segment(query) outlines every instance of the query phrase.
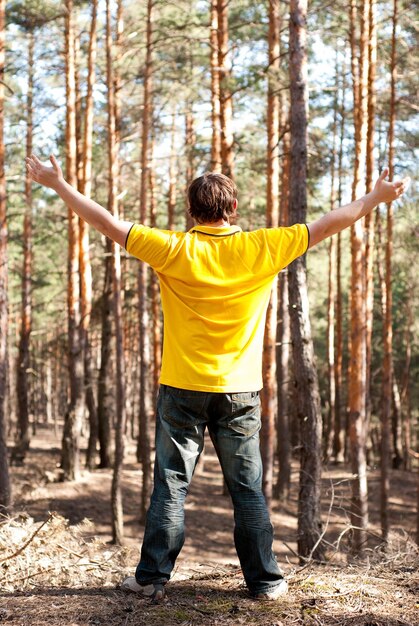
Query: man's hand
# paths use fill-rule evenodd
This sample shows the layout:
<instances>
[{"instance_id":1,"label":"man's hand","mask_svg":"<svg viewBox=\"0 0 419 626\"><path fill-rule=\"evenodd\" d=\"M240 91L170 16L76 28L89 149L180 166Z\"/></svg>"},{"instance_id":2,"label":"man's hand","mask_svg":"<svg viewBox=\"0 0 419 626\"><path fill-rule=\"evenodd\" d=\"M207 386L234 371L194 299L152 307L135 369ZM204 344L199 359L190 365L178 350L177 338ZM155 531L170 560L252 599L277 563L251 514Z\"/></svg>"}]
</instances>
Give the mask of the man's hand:
<instances>
[{"instance_id":1,"label":"man's hand","mask_svg":"<svg viewBox=\"0 0 419 626\"><path fill-rule=\"evenodd\" d=\"M58 163L53 155L50 156L52 167L45 166L36 156L32 154L31 156L26 158L26 168L32 180L52 189L56 190L59 185L64 181L63 173Z\"/></svg>"},{"instance_id":2,"label":"man's hand","mask_svg":"<svg viewBox=\"0 0 419 626\"><path fill-rule=\"evenodd\" d=\"M358 220L364 216L381 203L389 203L399 198L407 189L411 180L408 177L400 181L390 182L385 180L388 175L388 168L385 168L376 183L374 189L363 197L349 204L334 210L308 225L310 236L310 248L326 238L331 236L351 226Z\"/></svg>"},{"instance_id":3,"label":"man's hand","mask_svg":"<svg viewBox=\"0 0 419 626\"><path fill-rule=\"evenodd\" d=\"M70 208L78 215L97 230L123 247L125 244L128 233L133 223L120 220L96 202L84 196L65 181L61 169L54 156L50 157L52 167L44 165L41 162L35 155L26 158L26 168L32 180L52 189L56 192L67 205Z\"/></svg>"},{"instance_id":4,"label":"man's hand","mask_svg":"<svg viewBox=\"0 0 419 626\"><path fill-rule=\"evenodd\" d=\"M399 181L389 182L385 180L387 178L389 171L386 167L376 182L372 193L377 204L384 203L389 203L399 198L407 189L410 183L410 178L407 177Z\"/></svg>"}]
</instances>

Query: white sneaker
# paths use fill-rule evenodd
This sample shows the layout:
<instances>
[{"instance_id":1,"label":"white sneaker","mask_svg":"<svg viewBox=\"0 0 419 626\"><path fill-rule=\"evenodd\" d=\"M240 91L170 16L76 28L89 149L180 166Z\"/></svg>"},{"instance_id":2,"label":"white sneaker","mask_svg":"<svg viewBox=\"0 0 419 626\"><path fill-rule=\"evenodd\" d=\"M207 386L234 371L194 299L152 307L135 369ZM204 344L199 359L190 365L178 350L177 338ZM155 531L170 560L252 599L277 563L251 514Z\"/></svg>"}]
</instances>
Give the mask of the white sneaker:
<instances>
[{"instance_id":1,"label":"white sneaker","mask_svg":"<svg viewBox=\"0 0 419 626\"><path fill-rule=\"evenodd\" d=\"M261 592L253 595L253 598L257 600L273 601L278 599L282 596L286 595L288 591L288 582L283 578L279 585L278 585L271 590L266 592Z\"/></svg>"},{"instance_id":2,"label":"white sneaker","mask_svg":"<svg viewBox=\"0 0 419 626\"><path fill-rule=\"evenodd\" d=\"M120 588L121 590L140 594L146 597L148 597L157 602L161 600L165 597L165 592L164 585L158 583L156 584L140 585L136 580L134 576L129 576L121 583Z\"/></svg>"}]
</instances>

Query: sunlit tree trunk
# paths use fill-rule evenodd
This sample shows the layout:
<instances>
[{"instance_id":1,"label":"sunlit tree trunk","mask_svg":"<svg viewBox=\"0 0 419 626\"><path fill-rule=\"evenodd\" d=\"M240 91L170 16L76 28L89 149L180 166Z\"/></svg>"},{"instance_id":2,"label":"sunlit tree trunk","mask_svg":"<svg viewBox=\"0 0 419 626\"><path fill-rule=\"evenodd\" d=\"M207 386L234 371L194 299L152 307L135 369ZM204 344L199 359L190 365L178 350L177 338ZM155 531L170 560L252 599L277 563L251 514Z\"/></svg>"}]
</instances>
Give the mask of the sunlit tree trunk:
<instances>
[{"instance_id":1,"label":"sunlit tree trunk","mask_svg":"<svg viewBox=\"0 0 419 626\"><path fill-rule=\"evenodd\" d=\"M192 107L192 103L188 101L186 104L185 125L185 145L186 167L186 188L188 188L195 176L195 172L196 168L195 163L195 147L194 149L195 139L194 120ZM189 230L193 225L193 220L190 216L187 209L186 212L186 229Z\"/></svg>"},{"instance_id":2,"label":"sunlit tree trunk","mask_svg":"<svg viewBox=\"0 0 419 626\"><path fill-rule=\"evenodd\" d=\"M125 420L126 416L125 407L125 375L123 341L120 247L112 241L111 245L112 263L113 308L115 328L116 360L115 384L116 390L115 453L111 493L112 521L112 534L114 543L121 545L123 538L123 511L121 485L124 453ZM108 209L113 216L118 217L118 145L116 139L114 76L114 71L112 57L112 36L110 0L106 0L106 54L108 113L108 170L109 174Z\"/></svg>"},{"instance_id":3,"label":"sunlit tree trunk","mask_svg":"<svg viewBox=\"0 0 419 626\"><path fill-rule=\"evenodd\" d=\"M143 476L140 509L140 519L144 521L150 496L152 475L151 468L150 417L148 403L148 377L150 369L149 320L147 305L147 265L141 261L139 272L139 283L138 288L139 300L140 352L140 396L139 419L139 434L137 450L137 456L141 464ZM152 18L153 0L148 0L147 5L146 53L144 72L144 90L143 101L141 161L140 202L140 224L147 224L147 193L149 170L148 156L149 146L149 137L152 105L151 100L152 70Z\"/></svg>"},{"instance_id":4,"label":"sunlit tree trunk","mask_svg":"<svg viewBox=\"0 0 419 626\"><path fill-rule=\"evenodd\" d=\"M91 340L89 329L90 325L92 306L92 274L90 258L89 226L84 220L80 219L79 224L80 250L80 267L81 319L81 338L84 355L84 378L86 405L89 413L89 438L86 459L86 464L89 469L94 469L96 462L96 451L98 436L98 420L96 404L93 387L92 357ZM87 69L87 90L85 106L83 146L83 160L82 181L80 191L87 197L91 197L93 120L93 89L95 82L96 38L97 0L93 0L91 17Z\"/></svg>"},{"instance_id":5,"label":"sunlit tree trunk","mask_svg":"<svg viewBox=\"0 0 419 626\"><path fill-rule=\"evenodd\" d=\"M174 111L172 115L171 140L169 170L169 180L168 203L168 230L175 230L175 215L177 195L177 166L176 143L176 114Z\"/></svg>"},{"instance_id":6,"label":"sunlit tree trunk","mask_svg":"<svg viewBox=\"0 0 419 626\"><path fill-rule=\"evenodd\" d=\"M103 290L101 300L101 315L100 364L98 376L98 402L97 407L98 421L99 457L100 457L99 468L108 468L112 466L111 451L111 424L113 412L113 406L111 388L111 357L112 335L112 323L111 319L112 311L112 253L111 242L107 238L105 250L105 270Z\"/></svg>"},{"instance_id":7,"label":"sunlit tree trunk","mask_svg":"<svg viewBox=\"0 0 419 626\"><path fill-rule=\"evenodd\" d=\"M0 512L9 509L11 502L11 488L6 440L6 419L5 406L7 375L7 339L8 317L8 300L7 296L8 282L7 247L6 196L6 184L4 168L4 86L5 60L5 0L0 0Z\"/></svg>"},{"instance_id":8,"label":"sunlit tree trunk","mask_svg":"<svg viewBox=\"0 0 419 626\"><path fill-rule=\"evenodd\" d=\"M263 352L263 388L261 396L262 408L261 450L263 465L263 491L269 508L271 504L273 488L273 471L275 440L275 417L277 410L276 359L277 314L278 298L277 278L275 278L273 285L267 312L265 328ZM266 226L270 228L278 226L279 212L279 101L278 93L279 80L279 34L280 30L279 9L279 0L271 0L269 6L269 59L268 82L267 115L267 193Z\"/></svg>"},{"instance_id":9,"label":"sunlit tree trunk","mask_svg":"<svg viewBox=\"0 0 419 626\"><path fill-rule=\"evenodd\" d=\"M376 0L370 0L369 13L368 54L368 80L367 103L368 120L366 156L366 193L370 192L373 186L375 129L375 112L376 104L375 83L377 50L376 49ZM374 243L374 212L369 212L365 218L366 241L365 246L365 302L366 324L366 413L367 431L370 420L371 408L370 388L371 384L371 362L373 315L374 285L373 265Z\"/></svg>"},{"instance_id":10,"label":"sunlit tree trunk","mask_svg":"<svg viewBox=\"0 0 419 626\"><path fill-rule=\"evenodd\" d=\"M298 552L301 558L311 555L317 559L324 559L321 544L316 546L322 530L320 507L321 481L321 453L322 427L317 373L314 360L314 353L310 327L305 258L301 256L289 266L289 291L295 385L297 394L297 406L301 437L299 506L298 510ZM290 224L306 222L307 200L306 192L307 172L307 117L308 105L306 27L307 0L290 0L290 73L291 95L291 155L290 178Z\"/></svg>"},{"instance_id":11,"label":"sunlit tree trunk","mask_svg":"<svg viewBox=\"0 0 419 626\"><path fill-rule=\"evenodd\" d=\"M336 389L335 370L335 328L336 322L335 318L336 302L336 269L337 261L336 257L337 247L337 238L334 236L329 239L328 295L327 312L327 342L328 384L328 411L325 432L325 458L329 460L332 453L332 446L334 437ZM336 204L336 156L337 130L339 98L339 76L338 53L336 50L335 69L335 92L333 110L332 143L331 160L331 185L330 208L334 211Z\"/></svg>"},{"instance_id":12,"label":"sunlit tree trunk","mask_svg":"<svg viewBox=\"0 0 419 626\"><path fill-rule=\"evenodd\" d=\"M13 453L13 459L23 461L30 446L29 419L28 376L30 358L29 353L32 322L32 308L31 293L32 279L31 275L32 269L32 187L30 177L26 173L25 182L25 212L23 230L23 261L22 284L21 320L16 382L16 393L18 405L18 421L19 431L18 440ZM28 73L27 108L26 156L32 155L33 123L33 94L34 72L34 53L35 39L33 31L28 31Z\"/></svg>"},{"instance_id":13,"label":"sunlit tree trunk","mask_svg":"<svg viewBox=\"0 0 419 626\"><path fill-rule=\"evenodd\" d=\"M69 480L78 479L80 468L80 439L84 408L83 395L83 360L79 330L80 316L79 250L79 237L78 216L68 207L69 240L68 249L68 328L70 399L66 414L63 435L62 460L63 478ZM77 187L76 112L75 89L75 61L73 11L73 0L66 0L65 27L66 92L66 179L72 186Z\"/></svg>"},{"instance_id":14,"label":"sunlit tree trunk","mask_svg":"<svg viewBox=\"0 0 419 626\"><path fill-rule=\"evenodd\" d=\"M409 388L412 354L412 341L414 322L412 306L412 292L407 293L406 316L407 323L405 333L405 341L406 347L404 368L402 377L401 394L400 392L403 419L402 426L403 452L403 466L405 470L411 470L411 457L410 452L412 444L411 437L411 408Z\"/></svg>"},{"instance_id":15,"label":"sunlit tree trunk","mask_svg":"<svg viewBox=\"0 0 419 626\"><path fill-rule=\"evenodd\" d=\"M344 462L345 456L345 436L346 432L345 423L345 419L343 413L343 400L342 396L343 386L343 330L342 291L342 258L341 233L338 233L337 238L336 261L336 311L335 316L336 320L335 359L335 369L334 373L335 381L335 401L334 430L333 452L335 461L338 463ZM343 58L341 75L342 79L340 117L340 141L338 161L338 187L337 198L338 206L342 206L343 155L343 147L345 136L345 106L346 84L346 66L345 61Z\"/></svg>"},{"instance_id":16,"label":"sunlit tree trunk","mask_svg":"<svg viewBox=\"0 0 419 626\"><path fill-rule=\"evenodd\" d=\"M392 399L392 272L393 234L393 208L391 202L387 207L387 233L385 249L385 273L384 308L385 314L383 328L383 344L384 348L383 367L383 394L381 446L381 530L383 539L387 542L389 529L388 508L390 481L389 469L390 461L390 427ZM398 0L393 0L393 19L390 74L391 73L389 134L388 138L389 154L388 158L389 170L389 179L392 180L394 175L394 147L396 92L396 82L397 78L396 71L396 47L397 41L396 36L398 16Z\"/></svg>"},{"instance_id":17,"label":"sunlit tree trunk","mask_svg":"<svg viewBox=\"0 0 419 626\"><path fill-rule=\"evenodd\" d=\"M234 178L234 154L232 120L233 117L231 88L229 83L231 73L227 63L229 38L228 17L228 12L229 4L228 0L217 0L218 28L218 56L219 78L220 100L221 147L222 171L225 175Z\"/></svg>"},{"instance_id":18,"label":"sunlit tree trunk","mask_svg":"<svg viewBox=\"0 0 419 626\"><path fill-rule=\"evenodd\" d=\"M161 365L162 337L160 307L160 296L158 278L156 273L150 269L151 279L150 277L151 295L151 310L152 346L152 383L153 398L154 402L157 400ZM154 134L153 132L150 148L149 188L150 220L150 227L156 227L157 211L156 186L155 174L154 151Z\"/></svg>"},{"instance_id":19,"label":"sunlit tree trunk","mask_svg":"<svg viewBox=\"0 0 419 626\"><path fill-rule=\"evenodd\" d=\"M75 91L75 114L76 122L75 126L76 130L76 160L77 182L77 187L79 191L82 188L83 182L83 152L82 129L83 125L82 120L82 95L80 83L80 33L74 33L74 69Z\"/></svg>"},{"instance_id":20,"label":"sunlit tree trunk","mask_svg":"<svg viewBox=\"0 0 419 626\"><path fill-rule=\"evenodd\" d=\"M291 343L289 309L288 282L288 271L286 267L281 273L279 279L279 302L278 313L279 317L278 330L277 371L278 408L277 443L279 467L277 482L275 488L275 497L285 500L288 499L290 487L291 473L290 416L289 389L290 367L290 347ZM281 178L280 221L280 226L287 226L289 219L289 195L290 151L289 132L284 132L288 121L284 103L282 103L281 112L281 131L283 135L283 161Z\"/></svg>"},{"instance_id":21,"label":"sunlit tree trunk","mask_svg":"<svg viewBox=\"0 0 419 626\"><path fill-rule=\"evenodd\" d=\"M217 0L211 0L211 14L210 37L210 42L211 52L210 57L211 79L211 102L212 124L211 159L211 170L220 172L222 168L221 149L220 109L220 80L218 44L218 11Z\"/></svg>"},{"instance_id":22,"label":"sunlit tree trunk","mask_svg":"<svg viewBox=\"0 0 419 626\"><path fill-rule=\"evenodd\" d=\"M354 553L361 553L365 545L368 520L367 479L366 470L366 439L367 433L366 410L366 342L364 269L365 256L364 241L364 228L361 220L351 228L351 341L349 395L349 429L353 478L352 483L351 520L353 527L353 538L352 549ZM366 153L367 123L368 46L367 42L369 5L366 1L362 6L359 60L359 76L353 76L354 92L358 99L358 108L355 112L355 159L352 192L353 200L363 195L365 189L363 173ZM355 54L354 46L351 54Z\"/></svg>"}]
</instances>

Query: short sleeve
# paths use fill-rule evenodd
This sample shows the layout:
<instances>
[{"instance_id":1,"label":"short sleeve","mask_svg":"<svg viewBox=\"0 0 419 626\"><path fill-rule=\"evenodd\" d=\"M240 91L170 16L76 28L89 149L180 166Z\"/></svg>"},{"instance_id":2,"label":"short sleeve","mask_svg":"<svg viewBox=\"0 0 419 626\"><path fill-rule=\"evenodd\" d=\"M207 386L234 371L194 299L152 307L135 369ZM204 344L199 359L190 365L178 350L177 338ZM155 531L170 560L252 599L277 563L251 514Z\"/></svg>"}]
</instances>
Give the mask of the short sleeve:
<instances>
[{"instance_id":1,"label":"short sleeve","mask_svg":"<svg viewBox=\"0 0 419 626\"><path fill-rule=\"evenodd\" d=\"M125 246L128 253L137 258L149 264L155 271L160 271L167 261L170 249L171 231L166 231L155 228L148 227L138 224L133 224L128 233Z\"/></svg>"},{"instance_id":2,"label":"short sleeve","mask_svg":"<svg viewBox=\"0 0 419 626\"><path fill-rule=\"evenodd\" d=\"M276 274L294 260L306 252L309 245L309 232L306 224L296 224L289 227L270 228L266 230L266 238Z\"/></svg>"}]
</instances>

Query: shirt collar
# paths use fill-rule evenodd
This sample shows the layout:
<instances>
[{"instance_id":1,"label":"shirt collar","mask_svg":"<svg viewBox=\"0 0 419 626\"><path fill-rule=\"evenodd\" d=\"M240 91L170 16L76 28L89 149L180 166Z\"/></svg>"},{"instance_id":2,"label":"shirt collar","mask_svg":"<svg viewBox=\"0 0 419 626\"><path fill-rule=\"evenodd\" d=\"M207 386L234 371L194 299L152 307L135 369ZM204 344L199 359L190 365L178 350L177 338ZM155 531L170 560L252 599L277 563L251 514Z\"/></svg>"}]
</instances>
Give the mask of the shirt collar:
<instances>
[{"instance_id":1,"label":"shirt collar","mask_svg":"<svg viewBox=\"0 0 419 626\"><path fill-rule=\"evenodd\" d=\"M205 225L205 226L198 224L188 231L191 233L197 232L209 235L218 236L226 236L234 234L243 230L237 225L228 226L216 227Z\"/></svg>"}]
</instances>

